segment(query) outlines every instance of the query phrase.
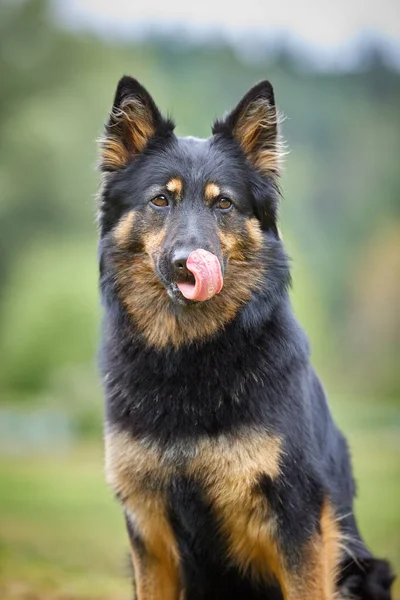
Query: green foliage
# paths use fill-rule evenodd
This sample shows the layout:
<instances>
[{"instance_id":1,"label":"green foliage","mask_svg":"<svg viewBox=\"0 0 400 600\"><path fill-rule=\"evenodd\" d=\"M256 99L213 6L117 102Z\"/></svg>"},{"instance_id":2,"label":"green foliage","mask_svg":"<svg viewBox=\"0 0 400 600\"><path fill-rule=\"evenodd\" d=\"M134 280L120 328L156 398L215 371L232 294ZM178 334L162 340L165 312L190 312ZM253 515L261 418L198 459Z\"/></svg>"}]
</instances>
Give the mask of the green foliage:
<instances>
[{"instance_id":1,"label":"green foliage","mask_svg":"<svg viewBox=\"0 0 400 600\"><path fill-rule=\"evenodd\" d=\"M3 296L3 312L5 316L2 329L1 348L4 357L1 365L2 379L6 386L21 392L40 392L48 384L53 373L66 366L79 365L93 356L98 336L99 316L97 293L97 266L94 240L82 243L78 240L42 238L29 246L14 264L14 268Z\"/></svg>"}]
</instances>

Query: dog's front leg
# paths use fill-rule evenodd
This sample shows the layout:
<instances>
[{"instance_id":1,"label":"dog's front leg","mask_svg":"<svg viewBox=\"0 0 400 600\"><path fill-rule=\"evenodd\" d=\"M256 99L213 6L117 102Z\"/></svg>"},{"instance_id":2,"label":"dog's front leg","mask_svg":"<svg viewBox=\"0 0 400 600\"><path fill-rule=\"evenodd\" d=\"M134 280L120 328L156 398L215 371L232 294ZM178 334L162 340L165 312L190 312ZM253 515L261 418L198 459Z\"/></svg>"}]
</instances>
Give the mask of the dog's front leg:
<instances>
[{"instance_id":1,"label":"dog's front leg","mask_svg":"<svg viewBox=\"0 0 400 600\"><path fill-rule=\"evenodd\" d=\"M180 565L178 546L168 518L167 501L165 495L166 482L170 474L168 466L162 463L162 458L159 452L142 441L134 438L128 433L110 427L106 434L106 469L108 481L124 509L130 541L137 600L182 600L181 588Z\"/></svg>"},{"instance_id":2,"label":"dog's front leg","mask_svg":"<svg viewBox=\"0 0 400 600\"><path fill-rule=\"evenodd\" d=\"M254 493L247 497L247 510L226 512L222 524L229 551L230 560L242 571L255 581L258 587L262 581L267 584L274 580L279 584L284 600L337 600L336 590L341 557L340 533L334 512L328 501L306 522L296 520L296 514L291 514L290 505L281 505L281 512L266 504Z\"/></svg>"},{"instance_id":3,"label":"dog's front leg","mask_svg":"<svg viewBox=\"0 0 400 600\"><path fill-rule=\"evenodd\" d=\"M331 505L326 501L323 506L318 529L310 540L306 543L301 551L298 564L292 568L282 569L279 579L285 600L337 600L337 585L341 556L340 531Z\"/></svg>"},{"instance_id":4,"label":"dog's front leg","mask_svg":"<svg viewBox=\"0 0 400 600\"><path fill-rule=\"evenodd\" d=\"M130 542L132 563L134 572L135 590L135 600L183 600L183 593L180 581L179 559L176 548L176 544L168 523L160 518L159 506L155 507L155 511L145 521L142 514L137 520L126 514L126 523Z\"/></svg>"}]
</instances>

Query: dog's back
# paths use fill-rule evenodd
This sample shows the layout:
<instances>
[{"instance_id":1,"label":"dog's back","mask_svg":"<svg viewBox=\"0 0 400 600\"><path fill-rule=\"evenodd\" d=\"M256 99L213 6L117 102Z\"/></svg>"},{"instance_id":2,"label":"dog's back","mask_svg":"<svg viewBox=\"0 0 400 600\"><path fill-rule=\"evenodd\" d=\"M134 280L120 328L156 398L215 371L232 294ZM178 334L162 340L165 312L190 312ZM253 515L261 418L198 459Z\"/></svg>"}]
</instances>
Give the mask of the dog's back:
<instances>
[{"instance_id":1,"label":"dog's back","mask_svg":"<svg viewBox=\"0 0 400 600\"><path fill-rule=\"evenodd\" d=\"M276 110L272 88L266 81L253 88L225 120L215 123L211 139L175 138L172 122L163 118L148 93L132 78L121 79L102 146L102 168L105 174L100 207L100 252L101 288L106 317L102 361L107 400L106 449L108 478L124 509L131 546L138 600L262 599L279 600L333 600L339 587L343 598L389 600L391 577L387 563L374 559L361 539L353 515L354 488L346 442L332 421L320 383L310 365L307 340L292 314L287 292L290 281L288 263L277 228L279 151Z\"/></svg>"}]
</instances>

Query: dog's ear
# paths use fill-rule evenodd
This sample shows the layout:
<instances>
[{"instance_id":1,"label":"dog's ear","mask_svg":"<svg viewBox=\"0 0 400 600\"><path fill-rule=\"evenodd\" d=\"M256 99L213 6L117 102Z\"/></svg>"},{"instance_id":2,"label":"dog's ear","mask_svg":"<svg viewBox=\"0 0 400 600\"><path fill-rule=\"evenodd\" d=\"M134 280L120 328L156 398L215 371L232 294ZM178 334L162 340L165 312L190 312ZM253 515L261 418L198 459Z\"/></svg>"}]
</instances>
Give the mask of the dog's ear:
<instances>
[{"instance_id":1,"label":"dog's ear","mask_svg":"<svg viewBox=\"0 0 400 600\"><path fill-rule=\"evenodd\" d=\"M243 98L236 107L224 120L216 121L213 126L213 134L223 134L234 137L239 143L248 160L260 171L265 175L275 177L279 174L280 163L282 156L278 134L278 116L275 104L274 94L272 85L267 81L262 81L251 89Z\"/></svg>"},{"instance_id":2,"label":"dog's ear","mask_svg":"<svg viewBox=\"0 0 400 600\"><path fill-rule=\"evenodd\" d=\"M100 167L102 171L117 171L126 165L131 157L143 151L151 138L156 137L165 137L172 133L175 125L172 121L163 117L150 95L140 83L131 77L123 76L118 84L111 113L105 129L105 135L100 142L101 150Z\"/></svg>"}]
</instances>

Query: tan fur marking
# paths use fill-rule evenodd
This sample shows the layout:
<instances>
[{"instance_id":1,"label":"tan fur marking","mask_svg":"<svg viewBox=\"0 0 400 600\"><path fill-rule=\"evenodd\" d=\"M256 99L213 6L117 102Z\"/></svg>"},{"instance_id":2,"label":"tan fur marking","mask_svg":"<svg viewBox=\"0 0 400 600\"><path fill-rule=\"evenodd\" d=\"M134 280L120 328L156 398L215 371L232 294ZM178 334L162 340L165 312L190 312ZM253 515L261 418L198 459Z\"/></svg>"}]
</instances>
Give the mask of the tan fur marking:
<instances>
[{"instance_id":1,"label":"tan fur marking","mask_svg":"<svg viewBox=\"0 0 400 600\"><path fill-rule=\"evenodd\" d=\"M267 104L265 100L261 99L250 104L240 117L233 133L239 141L242 147L244 152L252 163L264 173L272 175L278 175L284 153L282 142L277 135L277 129L279 122L279 117L275 108ZM262 135L262 143L259 141Z\"/></svg>"},{"instance_id":2,"label":"tan fur marking","mask_svg":"<svg viewBox=\"0 0 400 600\"><path fill-rule=\"evenodd\" d=\"M166 232L165 227L157 231L152 231L144 235L144 242L145 250L149 256L153 259L154 255L160 252L161 248Z\"/></svg>"},{"instance_id":3,"label":"tan fur marking","mask_svg":"<svg viewBox=\"0 0 400 600\"><path fill-rule=\"evenodd\" d=\"M224 254L230 256L235 251L237 244L237 238L234 234L229 232L219 231L218 236L221 244L221 248ZM240 259L240 255L236 258Z\"/></svg>"},{"instance_id":4,"label":"tan fur marking","mask_svg":"<svg viewBox=\"0 0 400 600\"><path fill-rule=\"evenodd\" d=\"M176 541L167 517L163 486L172 473L172 466L166 462L161 452L153 446L137 440L128 434L110 429L106 435L106 469L107 479L116 494L118 494L125 509L144 542L146 549L145 555L141 556L132 546L132 559L134 567L138 600L177 600L181 589L179 559L179 553Z\"/></svg>"},{"instance_id":5,"label":"tan fur marking","mask_svg":"<svg viewBox=\"0 0 400 600\"><path fill-rule=\"evenodd\" d=\"M143 488L143 484L151 477L161 478L161 485L173 472L163 460L163 455L155 446L133 438L129 433L123 432L110 428L107 432L105 438L105 460L107 481L112 488L122 499L130 497Z\"/></svg>"},{"instance_id":6,"label":"tan fur marking","mask_svg":"<svg viewBox=\"0 0 400 600\"><path fill-rule=\"evenodd\" d=\"M333 598L340 569L340 563L342 556L342 535L338 524L338 520L330 503L326 501L323 507L321 518L321 527L323 547L323 564L324 578L326 582L326 593L328 598Z\"/></svg>"},{"instance_id":7,"label":"tan fur marking","mask_svg":"<svg viewBox=\"0 0 400 600\"><path fill-rule=\"evenodd\" d=\"M326 500L322 510L320 523L321 533L316 534L304 552L304 558L301 573L287 573L285 579L282 583L285 600L339 600L336 591L336 584L339 570L341 555L341 534L331 504Z\"/></svg>"},{"instance_id":8,"label":"tan fur marking","mask_svg":"<svg viewBox=\"0 0 400 600\"><path fill-rule=\"evenodd\" d=\"M114 236L118 246L121 247L126 247L128 244L129 246L130 238L136 213L132 210L125 214L120 220L114 230Z\"/></svg>"},{"instance_id":9,"label":"tan fur marking","mask_svg":"<svg viewBox=\"0 0 400 600\"><path fill-rule=\"evenodd\" d=\"M142 151L147 144L149 139L155 134L155 127L149 109L137 98L130 98L121 105L120 109L111 112L109 130L106 136L100 140L102 167L107 170L116 170L125 166L131 156Z\"/></svg>"},{"instance_id":10,"label":"tan fur marking","mask_svg":"<svg viewBox=\"0 0 400 600\"><path fill-rule=\"evenodd\" d=\"M220 187L217 184L213 183L208 183L205 188L204 196L207 203L210 203L216 199L221 193Z\"/></svg>"},{"instance_id":11,"label":"tan fur marking","mask_svg":"<svg viewBox=\"0 0 400 600\"><path fill-rule=\"evenodd\" d=\"M177 199L181 199L182 197L183 187L183 183L181 179L177 177L175 177L168 181L166 188L169 192L175 195Z\"/></svg>"},{"instance_id":12,"label":"tan fur marking","mask_svg":"<svg viewBox=\"0 0 400 600\"><path fill-rule=\"evenodd\" d=\"M120 139L114 136L110 135L101 140L102 154L102 165L109 170L117 170L123 167L129 159L129 153L124 145L122 144Z\"/></svg>"},{"instance_id":13,"label":"tan fur marking","mask_svg":"<svg viewBox=\"0 0 400 600\"><path fill-rule=\"evenodd\" d=\"M259 222L256 218L252 218L247 221L246 225L249 236L253 242L255 250L260 250L263 244L263 240L262 233Z\"/></svg>"},{"instance_id":14,"label":"tan fur marking","mask_svg":"<svg viewBox=\"0 0 400 600\"><path fill-rule=\"evenodd\" d=\"M215 440L208 440L199 445L198 454L191 467L193 475L201 478L205 485L207 496L212 505L223 533L228 543L231 561L243 572L249 572L256 579L268 579L274 576L278 578L281 570L279 554L275 540L276 526L274 515L269 510L267 500L256 486L260 476L263 472L275 480L280 474L281 440L275 436L270 436L265 432L254 431L250 432L246 431L242 435L230 436L221 436Z\"/></svg>"},{"instance_id":15,"label":"tan fur marking","mask_svg":"<svg viewBox=\"0 0 400 600\"><path fill-rule=\"evenodd\" d=\"M180 560L176 541L167 517L167 513L164 500L155 496L144 500L140 504L134 503L133 508L133 520L145 544L146 550L146 556L140 556L134 547L132 549L132 559L135 572L136 587L138 600L178 600L181 589ZM125 503L125 508L130 516L129 503Z\"/></svg>"},{"instance_id":16,"label":"tan fur marking","mask_svg":"<svg viewBox=\"0 0 400 600\"><path fill-rule=\"evenodd\" d=\"M246 223L246 234L235 234L229 231L220 230L218 234L224 256L227 256L229 260L242 261L248 260L251 254L256 254L261 250L263 243L262 233L257 218L251 218Z\"/></svg>"},{"instance_id":17,"label":"tan fur marking","mask_svg":"<svg viewBox=\"0 0 400 600\"><path fill-rule=\"evenodd\" d=\"M154 136L155 132L155 127L150 114L149 110L140 100L136 99L130 99L122 105L120 110L114 113L113 117L117 123L119 122L126 126L128 135L127 144L134 152L141 152L147 144L150 137Z\"/></svg>"}]
</instances>

